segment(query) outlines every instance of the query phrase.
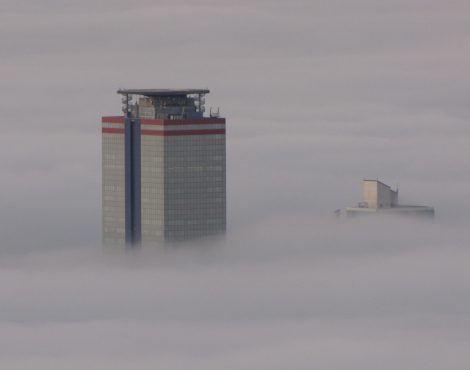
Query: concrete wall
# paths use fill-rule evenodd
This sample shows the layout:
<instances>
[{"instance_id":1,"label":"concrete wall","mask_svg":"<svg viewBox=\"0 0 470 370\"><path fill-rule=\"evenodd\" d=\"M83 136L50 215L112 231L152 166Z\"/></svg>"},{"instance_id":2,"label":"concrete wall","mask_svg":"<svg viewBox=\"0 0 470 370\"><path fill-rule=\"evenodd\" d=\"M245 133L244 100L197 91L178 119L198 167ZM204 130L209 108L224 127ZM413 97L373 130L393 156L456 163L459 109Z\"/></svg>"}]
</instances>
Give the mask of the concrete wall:
<instances>
[{"instance_id":1,"label":"concrete wall","mask_svg":"<svg viewBox=\"0 0 470 370\"><path fill-rule=\"evenodd\" d=\"M398 196L397 192L392 191L388 185L384 184L379 181L375 180L363 180L363 201L367 203L369 208L389 208L398 203Z\"/></svg>"},{"instance_id":2,"label":"concrete wall","mask_svg":"<svg viewBox=\"0 0 470 370\"><path fill-rule=\"evenodd\" d=\"M378 183L377 188L378 186L377 208L389 208L391 207L392 199L392 192L389 186L386 185L379 182Z\"/></svg>"},{"instance_id":3,"label":"concrete wall","mask_svg":"<svg viewBox=\"0 0 470 370\"><path fill-rule=\"evenodd\" d=\"M363 183L363 201L367 203L369 209L370 208L377 208L378 200L378 183L375 181L370 181L364 180Z\"/></svg>"}]
</instances>

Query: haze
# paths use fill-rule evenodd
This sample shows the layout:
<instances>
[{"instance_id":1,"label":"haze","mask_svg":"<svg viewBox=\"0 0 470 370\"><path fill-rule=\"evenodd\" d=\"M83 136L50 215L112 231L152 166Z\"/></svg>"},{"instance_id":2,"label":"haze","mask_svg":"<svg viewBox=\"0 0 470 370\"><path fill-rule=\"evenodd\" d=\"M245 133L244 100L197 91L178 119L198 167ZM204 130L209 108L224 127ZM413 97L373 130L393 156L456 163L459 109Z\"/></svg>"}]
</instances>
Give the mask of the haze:
<instances>
[{"instance_id":1,"label":"haze","mask_svg":"<svg viewBox=\"0 0 470 370\"><path fill-rule=\"evenodd\" d=\"M470 367L470 299L468 293L470 186L470 130L469 126L470 4L465 1L408 0L250 1L176 1L65 0L18 1L0 0L0 65L3 79L0 103L0 152L2 159L0 230L2 236L0 267L0 367L7 369L268 369L375 370L380 369L465 370ZM218 107L227 119L228 234L225 239L146 251L134 256L102 256L100 244L101 190L100 116L120 114L120 97L114 92L119 88L210 88L206 106ZM436 218L432 223L403 219L337 220L333 211L360 202L363 177L378 178L393 186L399 184L401 202L435 206Z\"/></svg>"}]
</instances>

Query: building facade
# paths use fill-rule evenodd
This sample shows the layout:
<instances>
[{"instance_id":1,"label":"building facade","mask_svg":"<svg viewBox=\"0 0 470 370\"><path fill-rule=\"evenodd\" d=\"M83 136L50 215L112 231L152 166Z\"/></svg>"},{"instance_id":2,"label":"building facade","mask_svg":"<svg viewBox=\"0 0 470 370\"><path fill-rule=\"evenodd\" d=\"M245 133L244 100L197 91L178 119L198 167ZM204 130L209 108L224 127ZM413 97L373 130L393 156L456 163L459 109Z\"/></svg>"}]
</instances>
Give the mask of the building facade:
<instances>
[{"instance_id":1,"label":"building facade","mask_svg":"<svg viewBox=\"0 0 470 370\"><path fill-rule=\"evenodd\" d=\"M209 117L204 116L204 97L208 90L121 90L117 92L123 95L124 116L102 117L103 219L103 242L109 246L131 246L169 241L184 240L223 233L226 228L226 162L225 119L211 113ZM133 102L135 96L138 100Z\"/></svg>"}]
</instances>

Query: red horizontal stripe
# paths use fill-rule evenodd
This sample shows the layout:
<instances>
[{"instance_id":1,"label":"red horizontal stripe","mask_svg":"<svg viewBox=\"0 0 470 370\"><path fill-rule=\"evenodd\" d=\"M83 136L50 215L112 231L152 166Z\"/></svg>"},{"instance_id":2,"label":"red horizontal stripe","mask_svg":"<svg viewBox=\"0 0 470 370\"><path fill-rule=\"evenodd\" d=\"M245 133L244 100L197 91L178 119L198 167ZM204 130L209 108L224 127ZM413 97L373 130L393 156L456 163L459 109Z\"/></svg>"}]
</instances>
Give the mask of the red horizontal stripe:
<instances>
[{"instance_id":1,"label":"red horizontal stripe","mask_svg":"<svg viewBox=\"0 0 470 370\"><path fill-rule=\"evenodd\" d=\"M102 128L102 133L109 133L122 134L124 133L124 129L122 128Z\"/></svg>"},{"instance_id":2,"label":"red horizontal stripe","mask_svg":"<svg viewBox=\"0 0 470 370\"><path fill-rule=\"evenodd\" d=\"M102 117L102 123L120 123L124 124L124 117L120 116L112 116L110 117Z\"/></svg>"},{"instance_id":3,"label":"red horizontal stripe","mask_svg":"<svg viewBox=\"0 0 470 370\"><path fill-rule=\"evenodd\" d=\"M161 126L172 125L177 125L200 124L200 125L207 124L225 124L226 122L225 118L213 118L191 119L173 120L155 119L151 119L141 118L141 124L148 125L157 125ZM125 120L123 116L108 116L106 117L102 117L102 123L117 123L124 124Z\"/></svg>"},{"instance_id":4,"label":"red horizontal stripe","mask_svg":"<svg viewBox=\"0 0 470 370\"><path fill-rule=\"evenodd\" d=\"M206 130L178 130L172 131L150 130L141 130L141 134L143 135L164 136L177 136L200 135L206 135L221 134L225 134L225 129L210 129Z\"/></svg>"},{"instance_id":5,"label":"red horizontal stripe","mask_svg":"<svg viewBox=\"0 0 470 370\"><path fill-rule=\"evenodd\" d=\"M172 131L152 130L141 130L141 135L165 136L176 136L199 135L206 135L221 134L225 134L225 129L207 129L205 130L176 130ZM124 129L118 128L102 128L102 133L124 134Z\"/></svg>"},{"instance_id":6,"label":"red horizontal stripe","mask_svg":"<svg viewBox=\"0 0 470 370\"><path fill-rule=\"evenodd\" d=\"M156 125L163 126L165 124L165 120L161 119L147 119L141 118L141 124L150 125Z\"/></svg>"},{"instance_id":7,"label":"red horizontal stripe","mask_svg":"<svg viewBox=\"0 0 470 370\"><path fill-rule=\"evenodd\" d=\"M225 124L225 118L214 118L192 119L173 120L153 119L145 119L141 118L141 124L148 125L158 125L162 126L171 125L179 125L200 124L200 125L207 124Z\"/></svg>"}]
</instances>

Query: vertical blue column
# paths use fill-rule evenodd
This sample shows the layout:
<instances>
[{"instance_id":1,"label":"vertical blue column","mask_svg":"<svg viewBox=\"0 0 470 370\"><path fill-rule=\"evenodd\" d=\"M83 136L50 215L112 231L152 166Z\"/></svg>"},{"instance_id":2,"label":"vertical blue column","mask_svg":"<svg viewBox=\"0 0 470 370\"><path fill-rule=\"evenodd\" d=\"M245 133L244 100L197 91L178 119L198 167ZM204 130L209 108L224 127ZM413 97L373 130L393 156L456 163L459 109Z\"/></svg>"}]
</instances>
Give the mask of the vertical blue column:
<instances>
[{"instance_id":1,"label":"vertical blue column","mask_svg":"<svg viewBox=\"0 0 470 370\"><path fill-rule=\"evenodd\" d=\"M138 246L141 241L141 146L140 119L126 117L125 120L125 233L126 245L130 248Z\"/></svg>"},{"instance_id":2,"label":"vertical blue column","mask_svg":"<svg viewBox=\"0 0 470 370\"><path fill-rule=\"evenodd\" d=\"M132 168L133 174L132 178L133 182L132 186L133 190L132 207L133 229L133 245L140 245L141 239L141 123L140 119L134 119L132 125Z\"/></svg>"}]
</instances>

